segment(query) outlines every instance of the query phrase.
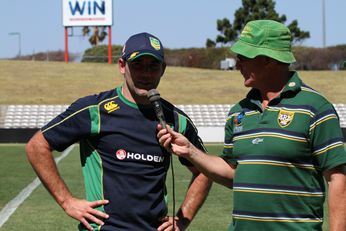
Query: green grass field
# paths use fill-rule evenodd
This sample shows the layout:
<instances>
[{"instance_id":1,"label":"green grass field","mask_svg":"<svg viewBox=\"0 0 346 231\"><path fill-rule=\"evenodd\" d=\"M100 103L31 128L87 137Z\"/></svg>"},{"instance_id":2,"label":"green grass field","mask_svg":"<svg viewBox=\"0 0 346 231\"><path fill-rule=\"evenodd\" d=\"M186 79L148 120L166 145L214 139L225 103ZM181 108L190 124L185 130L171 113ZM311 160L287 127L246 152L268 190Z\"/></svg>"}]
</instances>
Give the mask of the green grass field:
<instances>
[{"instance_id":1,"label":"green grass field","mask_svg":"<svg viewBox=\"0 0 346 231\"><path fill-rule=\"evenodd\" d=\"M53 230L66 231L75 230L78 222L67 216L41 184L17 209L8 220L1 228L1 231L14 231L23 230L24 226L26 231L49 230ZM0 165L0 210L24 188L37 177L26 159L23 144L2 144L0 147L0 156L1 160ZM231 220L232 202L232 190L214 183L205 203L191 224L188 230L193 231L219 231L226 230ZM78 146L76 145L69 155L58 164L59 169L68 186L75 196L80 197L84 197L84 188L80 164ZM180 164L176 157L174 157L174 162L176 197L176 207L178 207L184 197L186 188L191 176L188 170ZM169 202L169 213L172 213L172 182L171 171L169 171L167 177L167 183ZM219 154L223 148L221 144L210 144L206 146L209 152L215 154ZM325 223L323 230L327 230L327 223ZM58 157L61 153L55 153Z\"/></svg>"},{"instance_id":2,"label":"green grass field","mask_svg":"<svg viewBox=\"0 0 346 231\"><path fill-rule=\"evenodd\" d=\"M77 221L66 215L42 185L40 185L24 202L1 228L2 231L16 231L21 230L24 226L26 231L49 230L56 230L65 231L76 230ZM36 177L28 162L24 153L24 145L12 144L7 145L0 145L0 156L1 160L0 165L0 210L25 187ZM197 216L191 225L189 230L199 231L202 230L208 230L212 231L219 230L226 230L231 218L232 191L220 185L214 184L207 200ZM84 188L79 159L78 146L75 146L71 153L64 159L58 165L60 171L67 184L75 196L84 197ZM174 157L174 162L176 193L176 208L180 205L191 176L188 170L180 164L176 157ZM169 207L169 212L172 212L172 193L171 171L168 172L167 180ZM208 145L207 148L212 153L219 153L222 149L222 145Z\"/></svg>"}]
</instances>

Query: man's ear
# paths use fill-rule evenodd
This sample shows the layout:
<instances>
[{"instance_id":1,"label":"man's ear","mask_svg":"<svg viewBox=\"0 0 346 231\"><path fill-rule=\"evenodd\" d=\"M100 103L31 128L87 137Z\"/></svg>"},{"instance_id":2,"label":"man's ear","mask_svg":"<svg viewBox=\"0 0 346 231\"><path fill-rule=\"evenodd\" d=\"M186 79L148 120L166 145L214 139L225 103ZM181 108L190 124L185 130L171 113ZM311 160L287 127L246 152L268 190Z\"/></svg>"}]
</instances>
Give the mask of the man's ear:
<instances>
[{"instance_id":1,"label":"man's ear","mask_svg":"<svg viewBox=\"0 0 346 231\"><path fill-rule=\"evenodd\" d=\"M118 67L121 74L125 74L126 61L122 58L119 58L118 61Z\"/></svg>"}]
</instances>

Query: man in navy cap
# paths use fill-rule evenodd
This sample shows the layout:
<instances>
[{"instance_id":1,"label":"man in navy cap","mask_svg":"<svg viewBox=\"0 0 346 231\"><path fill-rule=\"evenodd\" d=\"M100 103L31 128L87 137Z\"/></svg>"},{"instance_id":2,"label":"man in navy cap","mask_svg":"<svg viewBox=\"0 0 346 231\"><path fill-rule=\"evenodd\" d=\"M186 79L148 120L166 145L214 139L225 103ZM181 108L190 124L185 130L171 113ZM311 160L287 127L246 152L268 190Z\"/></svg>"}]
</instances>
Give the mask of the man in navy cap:
<instances>
[{"instance_id":1,"label":"man in navy cap","mask_svg":"<svg viewBox=\"0 0 346 231\"><path fill-rule=\"evenodd\" d=\"M164 56L163 46L158 38L148 33L140 33L130 37L124 46L122 56L118 61L118 67L124 78L123 84L115 89L88 96L77 100L64 112L52 120L33 136L26 147L27 155L30 162L45 186L57 202L65 211L68 215L80 221L79 230L114 230L118 231L167 230L172 230L172 226L177 230L184 230L193 218L207 196L211 184L209 180L184 158L179 158L181 163L187 166L193 174L192 180L185 199L177 213L177 218L167 217L167 211L165 183L166 176L170 163L170 153L160 146L156 137L158 123L153 107L147 97L148 91L157 87L166 67ZM59 174L52 156L52 150L62 151L75 142L79 142L81 161L86 191L86 199L80 199L73 196ZM165 100L160 99L166 123L176 131L185 135L195 146L204 151L203 143L198 136L197 131L188 116Z\"/></svg>"}]
</instances>

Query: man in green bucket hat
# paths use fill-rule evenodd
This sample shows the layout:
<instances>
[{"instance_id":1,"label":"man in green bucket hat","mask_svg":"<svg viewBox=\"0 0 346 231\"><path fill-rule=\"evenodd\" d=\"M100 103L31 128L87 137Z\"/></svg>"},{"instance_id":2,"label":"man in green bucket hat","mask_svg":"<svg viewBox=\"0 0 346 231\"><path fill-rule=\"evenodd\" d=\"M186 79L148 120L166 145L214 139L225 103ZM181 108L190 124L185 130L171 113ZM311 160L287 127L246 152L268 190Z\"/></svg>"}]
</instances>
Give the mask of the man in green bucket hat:
<instances>
[{"instance_id":1,"label":"man in green bucket hat","mask_svg":"<svg viewBox=\"0 0 346 231\"><path fill-rule=\"evenodd\" d=\"M231 51L237 54L237 66L244 78L244 85L251 88L246 97L230 109L225 128L224 152L220 157L205 155L191 144L186 138L168 128L159 130L158 137L161 144L177 155L187 158L202 172L216 182L228 186L233 185L233 220L228 230L321 230L324 218L323 205L326 195L325 179L328 185L329 230L346 231L346 153L344 149L344 141L337 114L332 104L319 93L303 83L297 72L288 70L290 65L296 61L291 49L291 34L288 28L282 24L271 20L256 20L248 22L242 32L238 41L231 47Z\"/></svg>"},{"instance_id":2,"label":"man in green bucket hat","mask_svg":"<svg viewBox=\"0 0 346 231\"><path fill-rule=\"evenodd\" d=\"M239 40L230 48L234 53L245 56L248 58L254 58L258 56L266 56L276 60L283 63L293 63L296 61L294 56L291 50L291 35L290 31L287 27L282 24L275 21L269 20L258 20L247 23L242 31Z\"/></svg>"}]
</instances>

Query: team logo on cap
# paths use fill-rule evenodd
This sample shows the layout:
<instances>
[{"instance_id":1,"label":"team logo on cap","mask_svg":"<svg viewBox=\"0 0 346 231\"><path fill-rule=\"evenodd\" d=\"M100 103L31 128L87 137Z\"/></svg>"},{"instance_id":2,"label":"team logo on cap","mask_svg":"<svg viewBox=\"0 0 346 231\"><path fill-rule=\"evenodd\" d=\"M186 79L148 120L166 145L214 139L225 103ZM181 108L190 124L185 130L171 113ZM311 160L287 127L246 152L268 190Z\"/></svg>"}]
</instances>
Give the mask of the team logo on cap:
<instances>
[{"instance_id":1,"label":"team logo on cap","mask_svg":"<svg viewBox=\"0 0 346 231\"><path fill-rule=\"evenodd\" d=\"M125 150L121 149L119 149L118 151L117 149L116 156L119 160L124 160L126 158L127 154Z\"/></svg>"},{"instance_id":2,"label":"team logo on cap","mask_svg":"<svg viewBox=\"0 0 346 231\"><path fill-rule=\"evenodd\" d=\"M278 122L281 127L287 127L292 121L294 117L294 112L292 112L284 110L280 110L279 113L278 118Z\"/></svg>"},{"instance_id":3,"label":"team logo on cap","mask_svg":"<svg viewBox=\"0 0 346 231\"><path fill-rule=\"evenodd\" d=\"M129 60L130 60L136 57L139 53L140 52L134 52L130 55Z\"/></svg>"},{"instance_id":4,"label":"team logo on cap","mask_svg":"<svg viewBox=\"0 0 346 231\"><path fill-rule=\"evenodd\" d=\"M156 50L160 50L161 48L159 40L155 39L157 38L149 37L151 46Z\"/></svg>"}]
</instances>

